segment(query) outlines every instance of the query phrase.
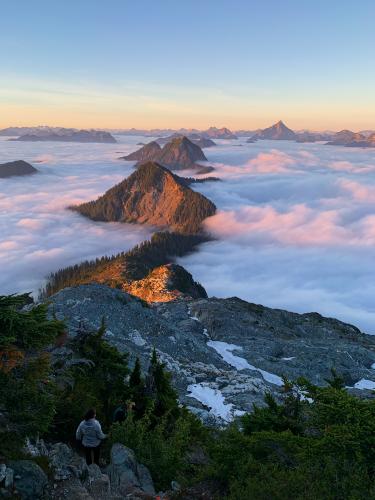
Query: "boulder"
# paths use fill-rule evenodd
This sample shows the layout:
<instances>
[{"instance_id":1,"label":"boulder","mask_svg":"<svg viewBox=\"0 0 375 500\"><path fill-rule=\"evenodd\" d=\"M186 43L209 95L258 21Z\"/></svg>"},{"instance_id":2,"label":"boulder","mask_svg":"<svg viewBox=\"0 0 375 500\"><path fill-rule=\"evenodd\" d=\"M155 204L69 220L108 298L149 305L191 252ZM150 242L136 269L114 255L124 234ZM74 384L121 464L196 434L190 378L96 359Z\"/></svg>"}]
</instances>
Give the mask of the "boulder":
<instances>
[{"instance_id":1,"label":"boulder","mask_svg":"<svg viewBox=\"0 0 375 500\"><path fill-rule=\"evenodd\" d=\"M111 453L111 462L106 471L110 479L112 489L116 490L118 489L125 493L131 491L132 489L140 487L140 483L137 474L137 462L133 451L122 444L117 443L112 446Z\"/></svg>"},{"instance_id":2,"label":"boulder","mask_svg":"<svg viewBox=\"0 0 375 500\"><path fill-rule=\"evenodd\" d=\"M134 494L145 494L151 495L155 494L152 478L148 470L144 465L138 464L134 452L122 444L116 443L112 446L111 453L111 464L105 469L110 479L111 487L113 493L119 493L123 495Z\"/></svg>"},{"instance_id":3,"label":"boulder","mask_svg":"<svg viewBox=\"0 0 375 500\"><path fill-rule=\"evenodd\" d=\"M102 473L98 465L92 463L88 468L88 477L85 483L87 489L91 496L95 499L105 499L110 496L111 488L110 481L108 475Z\"/></svg>"},{"instance_id":4,"label":"boulder","mask_svg":"<svg viewBox=\"0 0 375 500\"><path fill-rule=\"evenodd\" d=\"M152 478L150 473L147 467L142 464L138 464L137 469L138 477L141 485L141 489L146 493L150 494L151 495L155 495L155 490Z\"/></svg>"},{"instance_id":5,"label":"boulder","mask_svg":"<svg viewBox=\"0 0 375 500\"><path fill-rule=\"evenodd\" d=\"M40 467L34 462L30 460L19 460L17 461L11 461L10 466L14 472L14 485L19 497L23 500L36 500L42 497L43 493L48 481L46 475Z\"/></svg>"}]
</instances>

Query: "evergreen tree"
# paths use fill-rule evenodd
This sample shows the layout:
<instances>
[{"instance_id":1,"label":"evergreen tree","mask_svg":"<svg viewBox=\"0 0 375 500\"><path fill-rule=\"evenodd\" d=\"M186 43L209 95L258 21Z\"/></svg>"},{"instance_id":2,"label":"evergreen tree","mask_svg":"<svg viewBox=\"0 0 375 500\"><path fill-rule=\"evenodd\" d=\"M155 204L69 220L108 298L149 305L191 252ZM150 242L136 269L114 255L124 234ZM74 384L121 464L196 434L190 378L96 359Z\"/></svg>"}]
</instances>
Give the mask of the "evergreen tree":
<instances>
[{"instance_id":1,"label":"evergreen tree","mask_svg":"<svg viewBox=\"0 0 375 500\"><path fill-rule=\"evenodd\" d=\"M154 403L154 414L156 417L160 417L167 413L173 413L175 417L178 412L178 403L177 394L172 385L171 380L171 376L165 369L165 365L158 360L156 350L154 347L152 354L148 373L146 383L147 394L150 396Z\"/></svg>"},{"instance_id":2,"label":"evergreen tree","mask_svg":"<svg viewBox=\"0 0 375 500\"><path fill-rule=\"evenodd\" d=\"M136 419L139 419L143 417L148 406L150 401L146 394L145 385L141 370L141 366L139 358L137 357L134 367L129 379L129 383L130 399L135 405L133 409L134 414Z\"/></svg>"},{"instance_id":3,"label":"evergreen tree","mask_svg":"<svg viewBox=\"0 0 375 500\"><path fill-rule=\"evenodd\" d=\"M104 339L106 328L103 321L97 332L81 331L72 342L73 349L79 357L81 362L71 367L66 375L70 377L71 384L67 384L59 401L57 414L54 420L53 434L64 432L64 438L68 440L72 439L77 423L81 420L84 413L91 407L95 407L100 418L105 426L112 424L113 412L120 402L129 398L129 388L126 382L126 378L129 372L127 362L127 354L122 354Z\"/></svg>"},{"instance_id":4,"label":"evergreen tree","mask_svg":"<svg viewBox=\"0 0 375 500\"><path fill-rule=\"evenodd\" d=\"M140 386L142 382L141 370L141 366L139 358L137 356L136 361L133 370L131 373L129 380L129 384L130 388L134 388Z\"/></svg>"},{"instance_id":5,"label":"evergreen tree","mask_svg":"<svg viewBox=\"0 0 375 500\"><path fill-rule=\"evenodd\" d=\"M49 354L44 350L55 338L65 332L63 323L54 319L50 321L47 317L47 307L39 305L26 311L22 308L32 302L28 294L24 295L0 296L0 409L2 420L0 428L0 454L17 454L26 436L33 437L40 433L45 433L51 422L55 409L55 390L52 380Z\"/></svg>"}]
</instances>

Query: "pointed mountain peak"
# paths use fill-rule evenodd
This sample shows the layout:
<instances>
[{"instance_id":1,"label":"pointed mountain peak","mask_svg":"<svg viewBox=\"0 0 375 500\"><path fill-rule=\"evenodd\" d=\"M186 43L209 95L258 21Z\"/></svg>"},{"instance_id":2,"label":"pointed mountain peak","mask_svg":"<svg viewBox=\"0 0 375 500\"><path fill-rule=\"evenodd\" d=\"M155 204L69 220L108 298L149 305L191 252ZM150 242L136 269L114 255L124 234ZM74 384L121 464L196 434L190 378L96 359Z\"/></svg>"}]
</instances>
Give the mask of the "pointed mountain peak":
<instances>
[{"instance_id":1,"label":"pointed mountain peak","mask_svg":"<svg viewBox=\"0 0 375 500\"><path fill-rule=\"evenodd\" d=\"M202 223L205 218L215 214L216 208L214 204L202 195L189 188L185 180L180 178L158 163L149 161L143 164L127 178L110 189L95 201L88 202L71 208L85 216L98 221L115 221L146 224L166 228L173 231L190 234L200 233Z\"/></svg>"},{"instance_id":2,"label":"pointed mountain peak","mask_svg":"<svg viewBox=\"0 0 375 500\"><path fill-rule=\"evenodd\" d=\"M278 122L271 126L262 130L253 137L257 139L282 140L296 140L297 136L294 131L288 128L282 120L279 120Z\"/></svg>"}]
</instances>

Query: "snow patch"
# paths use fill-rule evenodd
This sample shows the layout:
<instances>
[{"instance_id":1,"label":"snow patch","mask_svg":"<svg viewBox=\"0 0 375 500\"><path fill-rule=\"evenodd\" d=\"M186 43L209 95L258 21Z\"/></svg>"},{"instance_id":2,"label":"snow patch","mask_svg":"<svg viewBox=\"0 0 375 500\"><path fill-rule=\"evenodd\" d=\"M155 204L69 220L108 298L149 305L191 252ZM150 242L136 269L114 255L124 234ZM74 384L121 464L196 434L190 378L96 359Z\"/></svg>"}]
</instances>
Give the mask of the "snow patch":
<instances>
[{"instance_id":1,"label":"snow patch","mask_svg":"<svg viewBox=\"0 0 375 500\"><path fill-rule=\"evenodd\" d=\"M289 361L295 359L295 356L291 357L286 357L280 358L285 361Z\"/></svg>"},{"instance_id":2,"label":"snow patch","mask_svg":"<svg viewBox=\"0 0 375 500\"><path fill-rule=\"evenodd\" d=\"M371 366L371 369L375 369L375 364L374 362Z\"/></svg>"},{"instance_id":3,"label":"snow patch","mask_svg":"<svg viewBox=\"0 0 375 500\"><path fill-rule=\"evenodd\" d=\"M353 385L355 389L366 390L375 390L375 383L374 381L363 378Z\"/></svg>"},{"instance_id":4,"label":"snow patch","mask_svg":"<svg viewBox=\"0 0 375 500\"><path fill-rule=\"evenodd\" d=\"M207 345L215 350L223 359L226 362L238 370L249 369L249 370L258 371L263 376L264 380L274 385L283 386L283 382L282 378L277 375L258 368L248 363L246 359L240 357L233 354L232 355L232 351L242 351L242 347L238 346L234 344L229 344L225 342L219 341L213 341L211 340L207 342Z\"/></svg>"},{"instance_id":5,"label":"snow patch","mask_svg":"<svg viewBox=\"0 0 375 500\"><path fill-rule=\"evenodd\" d=\"M236 416L242 415L244 412L237 410L233 410L233 403L226 404L225 399L220 390L212 388L206 383L190 384L187 388L189 392L188 396L200 401L202 404L210 409L209 413L224 420L224 421L229 422Z\"/></svg>"}]
</instances>

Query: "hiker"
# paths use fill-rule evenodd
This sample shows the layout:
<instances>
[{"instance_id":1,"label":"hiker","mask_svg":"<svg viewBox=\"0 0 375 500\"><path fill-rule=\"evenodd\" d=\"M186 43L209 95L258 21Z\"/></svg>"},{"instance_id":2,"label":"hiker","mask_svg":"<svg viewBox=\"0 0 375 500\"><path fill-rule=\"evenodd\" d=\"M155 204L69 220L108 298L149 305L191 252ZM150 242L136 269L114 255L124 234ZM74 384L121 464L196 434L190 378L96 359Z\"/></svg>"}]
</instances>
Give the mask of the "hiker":
<instances>
[{"instance_id":1,"label":"hiker","mask_svg":"<svg viewBox=\"0 0 375 500\"><path fill-rule=\"evenodd\" d=\"M116 422L120 423L124 422L129 414L133 409L135 405L135 403L131 401L130 401L126 403L126 409L124 404L122 402L115 410L113 416L113 422L116 423Z\"/></svg>"},{"instance_id":2,"label":"hiker","mask_svg":"<svg viewBox=\"0 0 375 500\"><path fill-rule=\"evenodd\" d=\"M96 419L96 413L95 409L89 409L86 414L83 421L79 425L76 432L76 440L81 441L85 450L87 466L93 463L99 465L100 451L101 441L107 437L102 431L100 423Z\"/></svg>"}]
</instances>

